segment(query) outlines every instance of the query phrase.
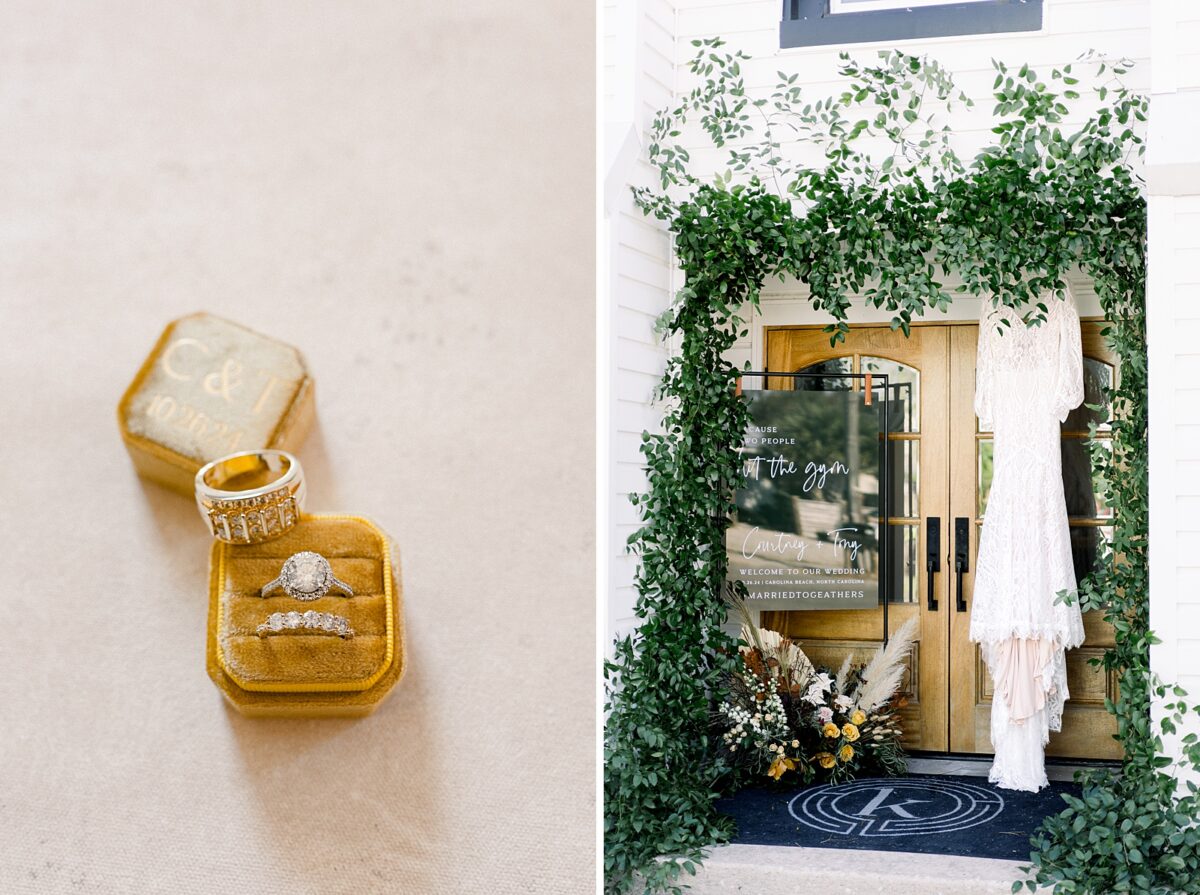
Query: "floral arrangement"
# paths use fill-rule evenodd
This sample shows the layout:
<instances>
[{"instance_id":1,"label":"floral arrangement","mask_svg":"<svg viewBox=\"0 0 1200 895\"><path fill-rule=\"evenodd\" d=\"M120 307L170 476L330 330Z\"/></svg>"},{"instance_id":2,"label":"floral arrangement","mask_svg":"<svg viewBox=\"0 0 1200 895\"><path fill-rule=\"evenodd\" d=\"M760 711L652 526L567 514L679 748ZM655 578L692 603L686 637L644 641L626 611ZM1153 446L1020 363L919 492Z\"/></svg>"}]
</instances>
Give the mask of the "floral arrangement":
<instances>
[{"instance_id":1,"label":"floral arrangement","mask_svg":"<svg viewBox=\"0 0 1200 895\"><path fill-rule=\"evenodd\" d=\"M754 624L743 602L733 601L742 619L741 669L729 676L727 691L716 713L716 725L730 764L749 775L764 774L777 781L792 771L804 782L849 780L864 773L898 776L906 772L898 710L908 703L898 692L905 668L903 659L911 647L917 619L910 619L866 665L852 666L849 655L836 673L814 667L796 642Z\"/></svg>"}]
</instances>

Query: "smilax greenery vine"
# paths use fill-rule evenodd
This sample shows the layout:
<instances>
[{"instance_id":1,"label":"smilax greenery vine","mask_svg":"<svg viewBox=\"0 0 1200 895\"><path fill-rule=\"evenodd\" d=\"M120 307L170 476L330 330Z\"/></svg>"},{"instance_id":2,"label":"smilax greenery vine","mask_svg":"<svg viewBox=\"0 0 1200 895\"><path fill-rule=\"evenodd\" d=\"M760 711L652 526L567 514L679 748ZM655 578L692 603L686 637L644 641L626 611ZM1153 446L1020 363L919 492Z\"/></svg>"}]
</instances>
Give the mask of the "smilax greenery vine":
<instances>
[{"instance_id":1,"label":"smilax greenery vine","mask_svg":"<svg viewBox=\"0 0 1200 895\"><path fill-rule=\"evenodd\" d=\"M892 327L907 333L913 319L950 305L953 288L1018 308L1031 326L1045 318L1044 293L1063 290L1068 274L1079 272L1092 280L1106 316L1105 337L1120 360L1121 377L1110 392L1112 451L1096 453L1117 523L1109 557L1078 591L1083 609L1101 609L1118 636L1101 663L1119 679L1119 699L1109 704L1125 754L1121 775L1097 771L1082 777L1082 793L1034 834L1029 872L1012 890L1045 886L1059 893L1195 893L1200 872L1200 791L1178 785L1162 743L1191 711L1182 690L1156 682L1149 670L1148 547L1145 291L1146 204L1138 175L1147 102L1120 81L1128 65L1088 56L1086 88L1067 64L1046 77L995 62L990 143L969 160L959 158L942 118L951 107L972 105L938 63L891 51L869 66L842 56L842 93L813 100L784 72L769 97L748 93L740 66L749 59L716 39L699 41L690 69L699 85L655 121L648 154L661 175L661 188L637 192L643 210L669 223L685 284L662 323L678 345L659 388L665 414L661 432L642 436L649 487L635 499L644 524L630 541L640 558L636 633L618 641L606 668L605 873L609 892L677 890L710 845L729 837L729 824L713 807L730 780L708 734L714 688L734 660L736 644L726 634L724 523L740 472L737 452L748 416L734 389L739 372L725 359L768 277L791 275L808 286L814 307L829 312L831 341L844 340L852 296L892 312ZM728 155L728 170L707 180L695 174L680 134L697 128ZM1200 770L1200 747L1192 735L1181 738L1185 764Z\"/></svg>"}]
</instances>

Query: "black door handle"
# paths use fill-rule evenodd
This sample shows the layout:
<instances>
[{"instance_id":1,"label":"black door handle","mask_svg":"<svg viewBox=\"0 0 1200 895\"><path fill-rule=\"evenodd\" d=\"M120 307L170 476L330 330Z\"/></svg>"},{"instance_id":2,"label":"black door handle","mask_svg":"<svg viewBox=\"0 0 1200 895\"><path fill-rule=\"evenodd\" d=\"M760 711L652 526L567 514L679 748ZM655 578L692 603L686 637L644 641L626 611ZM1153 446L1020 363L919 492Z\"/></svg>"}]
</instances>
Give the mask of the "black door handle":
<instances>
[{"instance_id":1,"label":"black door handle","mask_svg":"<svg viewBox=\"0 0 1200 895\"><path fill-rule=\"evenodd\" d=\"M956 584L956 610L960 612L967 612L967 604L963 594L963 574L969 570L969 519L964 517L956 517L955 522L955 562Z\"/></svg>"},{"instance_id":2,"label":"black door handle","mask_svg":"<svg viewBox=\"0 0 1200 895\"><path fill-rule=\"evenodd\" d=\"M940 541L940 517L928 517L926 521L926 560L927 582L927 607L929 611L937 611L938 605L934 589L934 575L941 570Z\"/></svg>"}]
</instances>

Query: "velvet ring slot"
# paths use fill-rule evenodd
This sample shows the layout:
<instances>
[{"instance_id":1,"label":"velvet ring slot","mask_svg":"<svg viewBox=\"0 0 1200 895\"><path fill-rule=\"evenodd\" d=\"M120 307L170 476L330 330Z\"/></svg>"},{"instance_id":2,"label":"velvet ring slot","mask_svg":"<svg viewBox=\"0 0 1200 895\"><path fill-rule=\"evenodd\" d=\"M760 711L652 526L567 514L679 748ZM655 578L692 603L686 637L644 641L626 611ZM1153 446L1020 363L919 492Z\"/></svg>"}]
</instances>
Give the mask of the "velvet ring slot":
<instances>
[{"instance_id":1,"label":"velvet ring slot","mask_svg":"<svg viewBox=\"0 0 1200 895\"><path fill-rule=\"evenodd\" d=\"M210 557L210 600L207 654L209 676L242 714L285 716L363 715L370 712L402 676L405 662L401 589L392 558L391 542L379 528L362 517L339 515L305 515L294 529L274 540L250 546L214 541ZM307 549L327 557L335 575L353 588L354 598L330 595L301 603L282 593L262 598L260 588L279 574L280 567L290 555ZM287 637L258 637L257 628L272 612L311 610L346 616L356 635L347 639L300 634Z\"/></svg>"}]
</instances>

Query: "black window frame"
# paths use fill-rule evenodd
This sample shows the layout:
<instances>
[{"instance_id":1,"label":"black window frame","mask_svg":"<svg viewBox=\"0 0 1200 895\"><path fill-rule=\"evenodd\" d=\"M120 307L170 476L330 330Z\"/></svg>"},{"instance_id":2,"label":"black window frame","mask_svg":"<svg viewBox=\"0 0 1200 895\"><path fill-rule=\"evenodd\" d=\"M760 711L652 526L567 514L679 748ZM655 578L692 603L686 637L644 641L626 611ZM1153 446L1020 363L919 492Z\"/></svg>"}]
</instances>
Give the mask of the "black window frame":
<instances>
[{"instance_id":1,"label":"black window frame","mask_svg":"<svg viewBox=\"0 0 1200 895\"><path fill-rule=\"evenodd\" d=\"M869 11L831 14L829 0L783 0L780 40L781 49L980 34L1040 31L1042 27L1044 0L988 0L984 2L955 2L905 9Z\"/></svg>"}]
</instances>

